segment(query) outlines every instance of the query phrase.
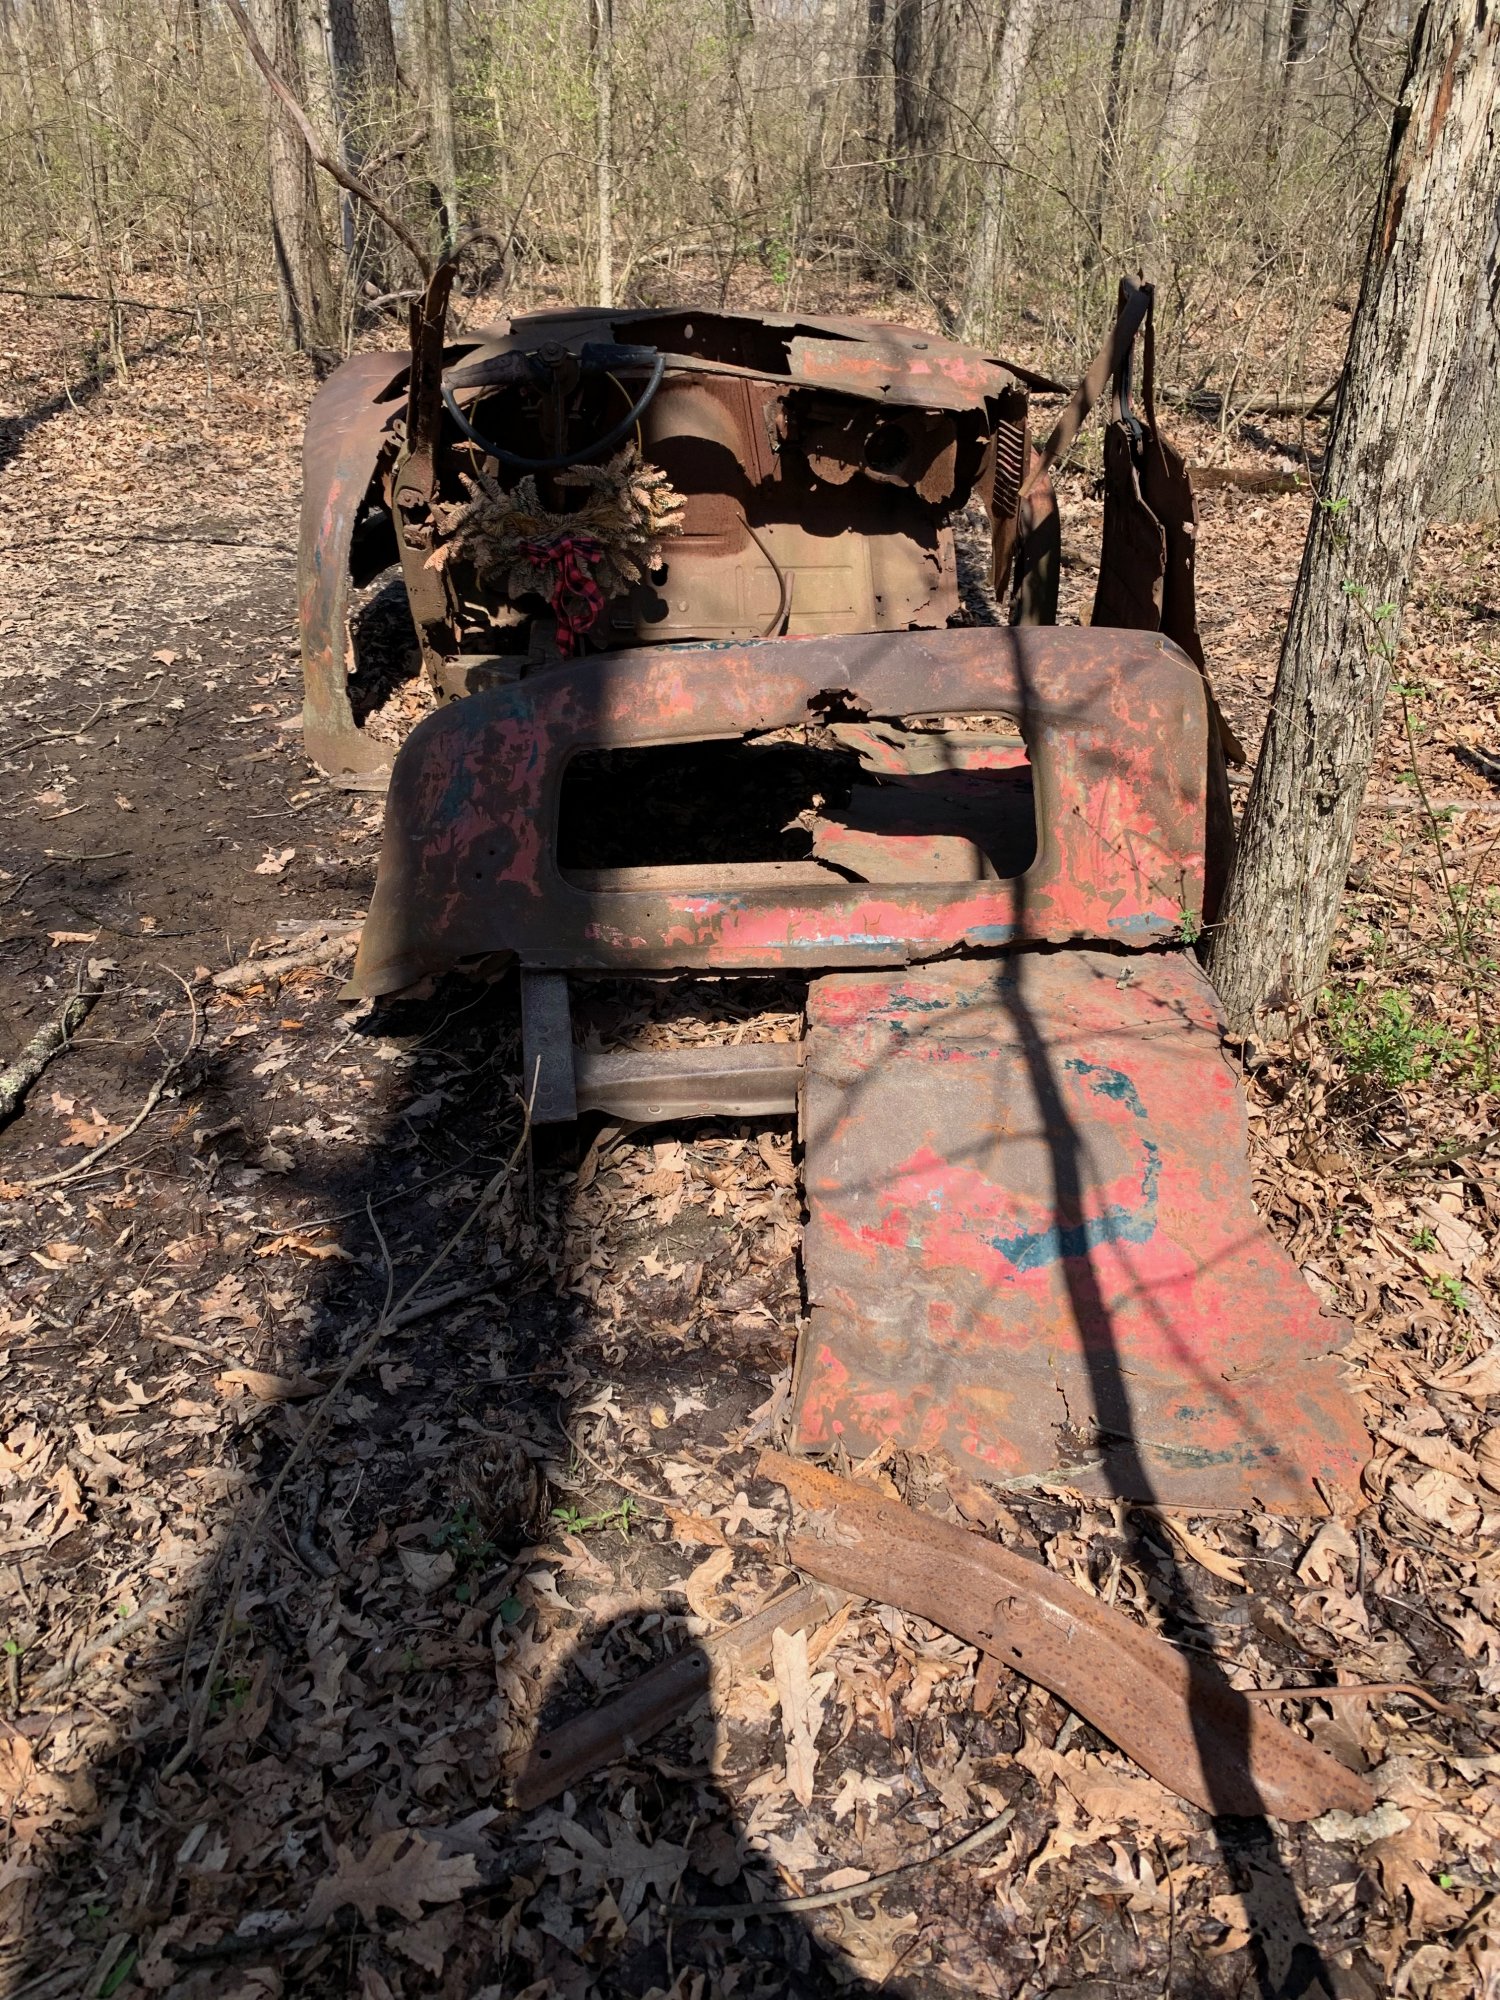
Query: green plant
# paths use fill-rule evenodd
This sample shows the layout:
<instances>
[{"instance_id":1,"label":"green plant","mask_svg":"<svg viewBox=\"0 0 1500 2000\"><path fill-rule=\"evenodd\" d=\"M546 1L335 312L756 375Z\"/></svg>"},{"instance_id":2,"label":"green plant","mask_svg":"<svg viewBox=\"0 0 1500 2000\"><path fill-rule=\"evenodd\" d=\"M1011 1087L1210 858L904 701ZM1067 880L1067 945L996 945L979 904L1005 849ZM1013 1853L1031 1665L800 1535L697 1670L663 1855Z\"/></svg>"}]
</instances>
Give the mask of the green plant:
<instances>
[{"instance_id":1,"label":"green plant","mask_svg":"<svg viewBox=\"0 0 1500 2000\"><path fill-rule=\"evenodd\" d=\"M1342 1055L1347 1071L1357 1079L1377 1081L1392 1090L1429 1077L1436 1057L1447 1052L1453 1038L1438 1026L1419 1021L1407 995L1390 989L1374 994L1361 983L1355 989L1333 991L1326 1000L1326 1015L1330 1036Z\"/></svg>"},{"instance_id":2,"label":"green plant","mask_svg":"<svg viewBox=\"0 0 1500 2000\"><path fill-rule=\"evenodd\" d=\"M580 1534L603 1528L618 1527L622 1535L629 1536L634 1500L628 1493L616 1507L589 1516L576 1507L566 1506L553 1509L552 1518L569 1532Z\"/></svg>"},{"instance_id":3,"label":"green plant","mask_svg":"<svg viewBox=\"0 0 1500 2000\"><path fill-rule=\"evenodd\" d=\"M435 1547L452 1555L455 1567L455 1597L461 1602L467 1602L472 1594L474 1579L488 1567L496 1553L496 1548L485 1533L476 1513L470 1505L464 1503L456 1507L451 1518L439 1528L433 1539Z\"/></svg>"},{"instance_id":4,"label":"green plant","mask_svg":"<svg viewBox=\"0 0 1500 2000\"><path fill-rule=\"evenodd\" d=\"M1412 1249L1418 1252L1429 1252L1437 1247L1437 1240L1434 1231L1430 1228L1425 1226L1418 1229L1412 1237Z\"/></svg>"},{"instance_id":5,"label":"green plant","mask_svg":"<svg viewBox=\"0 0 1500 2000\"><path fill-rule=\"evenodd\" d=\"M1458 1278L1449 1273L1443 1273L1429 1280L1429 1289L1435 1300L1448 1306L1457 1313L1468 1312L1468 1299Z\"/></svg>"}]
</instances>

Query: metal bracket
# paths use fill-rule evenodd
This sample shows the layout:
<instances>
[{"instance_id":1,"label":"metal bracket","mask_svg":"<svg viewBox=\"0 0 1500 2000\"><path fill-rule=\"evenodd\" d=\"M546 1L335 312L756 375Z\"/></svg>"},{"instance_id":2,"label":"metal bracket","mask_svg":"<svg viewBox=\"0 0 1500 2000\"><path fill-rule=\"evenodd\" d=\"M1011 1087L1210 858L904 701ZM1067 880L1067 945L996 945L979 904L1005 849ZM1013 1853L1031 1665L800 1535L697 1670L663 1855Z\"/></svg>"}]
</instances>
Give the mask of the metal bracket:
<instances>
[{"instance_id":1,"label":"metal bracket","mask_svg":"<svg viewBox=\"0 0 1500 2000\"><path fill-rule=\"evenodd\" d=\"M571 1015L566 974L522 971L521 976L521 1004L523 1067L522 1088L531 1105L531 1121L534 1126L568 1123L577 1119L578 1107L574 1081Z\"/></svg>"}]
</instances>

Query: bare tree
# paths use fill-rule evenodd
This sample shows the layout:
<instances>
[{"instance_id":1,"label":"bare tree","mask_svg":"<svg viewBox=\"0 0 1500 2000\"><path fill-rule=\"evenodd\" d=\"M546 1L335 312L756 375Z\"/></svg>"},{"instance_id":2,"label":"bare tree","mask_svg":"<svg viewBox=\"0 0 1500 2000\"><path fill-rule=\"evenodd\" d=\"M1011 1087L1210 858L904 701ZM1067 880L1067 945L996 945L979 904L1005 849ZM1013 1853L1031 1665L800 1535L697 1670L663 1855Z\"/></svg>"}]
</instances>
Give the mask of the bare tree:
<instances>
[{"instance_id":1,"label":"bare tree","mask_svg":"<svg viewBox=\"0 0 1500 2000\"><path fill-rule=\"evenodd\" d=\"M1165 209L1183 193L1194 166L1200 129L1207 102L1215 53L1228 11L1224 0L1186 0L1183 5L1168 10L1160 31L1170 57L1149 202L1142 233L1148 243L1161 235Z\"/></svg>"},{"instance_id":2,"label":"bare tree","mask_svg":"<svg viewBox=\"0 0 1500 2000\"><path fill-rule=\"evenodd\" d=\"M982 142L991 162L984 170L977 223L964 285L962 323L967 338L977 338L992 316L999 287L1006 191L1010 162L1019 129L1026 73L1041 11L1041 0L1011 0L995 50L993 66L981 121Z\"/></svg>"},{"instance_id":3,"label":"bare tree","mask_svg":"<svg viewBox=\"0 0 1500 2000\"><path fill-rule=\"evenodd\" d=\"M421 0L420 9L424 106L428 125L428 151L435 185L444 251L448 250L457 239L459 228L459 195L454 100L454 71L449 0Z\"/></svg>"},{"instance_id":4,"label":"bare tree","mask_svg":"<svg viewBox=\"0 0 1500 2000\"><path fill-rule=\"evenodd\" d=\"M28 36L23 32L15 0L0 0L0 46L18 83L31 147L43 185L48 181L50 166L46 134L37 91Z\"/></svg>"},{"instance_id":5,"label":"bare tree","mask_svg":"<svg viewBox=\"0 0 1500 2000\"><path fill-rule=\"evenodd\" d=\"M326 0L328 37L337 117L338 141L346 165L352 174L380 182L379 164L371 158L388 129L398 95L398 69L389 0ZM354 198L346 192L343 200L344 246L356 288L367 282L384 292L395 282L394 266L381 239L372 237Z\"/></svg>"},{"instance_id":6,"label":"bare tree","mask_svg":"<svg viewBox=\"0 0 1500 2000\"><path fill-rule=\"evenodd\" d=\"M946 149L951 126L953 75L957 18L955 0L896 0L892 16L893 123L891 143L890 208L893 224L891 257L902 281L915 284L924 281L932 233L938 220L941 157Z\"/></svg>"},{"instance_id":7,"label":"bare tree","mask_svg":"<svg viewBox=\"0 0 1500 2000\"><path fill-rule=\"evenodd\" d=\"M608 309L614 307L613 254L614 212L613 185L613 0L589 0L595 98L595 196L597 243L597 302Z\"/></svg>"},{"instance_id":8,"label":"bare tree","mask_svg":"<svg viewBox=\"0 0 1500 2000\"><path fill-rule=\"evenodd\" d=\"M1259 764L1252 784L1223 920L1211 946L1211 967L1234 1028L1279 1031L1316 1002L1331 947L1361 799L1368 778L1397 647L1411 566L1453 446L1454 427L1479 420L1457 397L1472 370L1476 331L1500 294L1500 18L1487 0L1430 0L1418 18L1394 121L1322 484L1305 548Z\"/></svg>"},{"instance_id":9,"label":"bare tree","mask_svg":"<svg viewBox=\"0 0 1500 2000\"><path fill-rule=\"evenodd\" d=\"M283 326L288 339L298 349L325 360L337 351L339 318L336 295L311 155L294 120L274 95L268 109L267 162L272 241ZM255 30L271 64L299 103L307 92L297 0L253 0Z\"/></svg>"},{"instance_id":10,"label":"bare tree","mask_svg":"<svg viewBox=\"0 0 1500 2000\"><path fill-rule=\"evenodd\" d=\"M1129 42L1135 0L1118 0L1098 156L1094 164L1088 218L1090 240L1084 253L1091 265L1100 251L1104 213L1116 167L1125 78L1125 59Z\"/></svg>"}]
</instances>

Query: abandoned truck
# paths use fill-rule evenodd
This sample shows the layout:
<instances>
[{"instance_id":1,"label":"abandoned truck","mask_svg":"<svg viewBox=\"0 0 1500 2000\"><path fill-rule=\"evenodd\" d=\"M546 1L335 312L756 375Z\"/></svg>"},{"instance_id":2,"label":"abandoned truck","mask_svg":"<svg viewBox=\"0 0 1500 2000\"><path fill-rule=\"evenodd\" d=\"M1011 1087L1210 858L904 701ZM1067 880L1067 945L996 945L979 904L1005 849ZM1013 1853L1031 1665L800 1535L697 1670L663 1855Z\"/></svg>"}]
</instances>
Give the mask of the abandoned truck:
<instances>
[{"instance_id":1,"label":"abandoned truck","mask_svg":"<svg viewBox=\"0 0 1500 2000\"><path fill-rule=\"evenodd\" d=\"M686 311L544 311L450 341L445 270L414 312L410 352L356 355L322 387L307 422L301 564L306 747L340 785L389 789L377 884L347 994L388 996L451 968L518 967L526 1089L539 1127L599 1111L627 1121L798 1115L802 1148L806 1308L793 1386L797 1446L862 1453L889 1439L998 1482L1049 1477L1127 1498L1309 1510L1356 1478L1367 1444L1333 1351L1349 1329L1324 1313L1252 1208L1238 1076L1193 942L1212 917L1232 838L1224 760L1236 748L1208 689L1193 615L1193 502L1183 461L1158 431L1151 397L1150 290L1124 285L1115 328L1041 449L1028 421L1040 377L975 350L895 325ZM574 1045L569 982L756 975L806 980L801 1041L600 1052ZM1055 625L1059 542L1048 471L1106 392L1103 562L1090 626ZM432 704L398 749L376 737L350 614L359 588L398 562ZM975 499L988 517L992 579L1012 622L973 622L962 606L953 521ZM1143 363L1139 411L1129 390L1136 348Z\"/></svg>"}]
</instances>

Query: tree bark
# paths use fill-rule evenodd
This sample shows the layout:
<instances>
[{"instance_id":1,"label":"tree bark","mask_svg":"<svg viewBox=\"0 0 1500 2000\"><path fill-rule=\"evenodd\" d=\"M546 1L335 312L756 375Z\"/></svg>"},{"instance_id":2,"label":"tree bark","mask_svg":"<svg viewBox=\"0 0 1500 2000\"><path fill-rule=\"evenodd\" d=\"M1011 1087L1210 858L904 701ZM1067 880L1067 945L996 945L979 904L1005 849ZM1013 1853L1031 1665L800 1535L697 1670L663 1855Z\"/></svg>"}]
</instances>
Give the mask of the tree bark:
<instances>
[{"instance_id":1,"label":"tree bark","mask_svg":"<svg viewBox=\"0 0 1500 2000\"><path fill-rule=\"evenodd\" d=\"M350 173L380 182L383 177L369 159L387 135L397 100L398 72L389 0L327 0L328 42L330 51L339 149ZM383 294L397 284L397 265L377 232L363 229L354 199L345 192L342 205L345 249L357 293L367 283ZM387 184L381 191L394 202L396 192Z\"/></svg>"},{"instance_id":2,"label":"tree bark","mask_svg":"<svg viewBox=\"0 0 1500 2000\"><path fill-rule=\"evenodd\" d=\"M269 109L268 140L269 199L279 299L284 330L292 345L320 360L332 359L338 348L338 311L312 160L301 133L284 107L273 97ZM300 103L306 88L296 0L255 0L254 25L271 63Z\"/></svg>"},{"instance_id":3,"label":"tree bark","mask_svg":"<svg viewBox=\"0 0 1500 2000\"><path fill-rule=\"evenodd\" d=\"M1211 941L1210 966L1234 1030L1280 1033L1317 1003L1335 930L1361 799L1369 774L1396 650L1411 565L1454 448L1454 428L1474 422L1458 395L1474 362L1476 328L1500 295L1500 20L1487 0L1432 0L1418 17L1393 127L1323 480L1304 551L1262 751L1249 797L1223 920Z\"/></svg>"},{"instance_id":4,"label":"tree bark","mask_svg":"<svg viewBox=\"0 0 1500 2000\"><path fill-rule=\"evenodd\" d=\"M955 0L895 0L892 31L893 105L891 208L894 225L892 251L898 281L912 286L925 281L939 208L940 158L946 149L950 129L956 14Z\"/></svg>"},{"instance_id":5,"label":"tree bark","mask_svg":"<svg viewBox=\"0 0 1500 2000\"><path fill-rule=\"evenodd\" d=\"M889 182L891 215L894 225L893 254L898 266L905 265L909 252L915 200L912 157L917 146L920 120L923 0L895 0L892 21L892 62L893 84L891 140L889 150L893 162Z\"/></svg>"},{"instance_id":6,"label":"tree bark","mask_svg":"<svg viewBox=\"0 0 1500 2000\"><path fill-rule=\"evenodd\" d=\"M1124 85L1124 67L1135 0L1119 0L1099 149L1089 203L1089 225L1091 240L1086 250L1086 263L1090 269L1102 253L1102 234L1104 213L1114 176L1118 146L1118 132Z\"/></svg>"},{"instance_id":7,"label":"tree bark","mask_svg":"<svg viewBox=\"0 0 1500 2000\"><path fill-rule=\"evenodd\" d=\"M1227 10L1223 0L1190 0L1166 25L1171 54L1170 75L1165 94L1149 203L1143 234L1148 243L1160 235L1171 204L1181 197L1191 176L1210 84L1214 55Z\"/></svg>"},{"instance_id":8,"label":"tree bark","mask_svg":"<svg viewBox=\"0 0 1500 2000\"><path fill-rule=\"evenodd\" d=\"M613 246L614 215L613 190L613 0L590 0L595 96L595 197L597 242L596 287L600 306L614 308Z\"/></svg>"},{"instance_id":9,"label":"tree bark","mask_svg":"<svg viewBox=\"0 0 1500 2000\"><path fill-rule=\"evenodd\" d=\"M995 318L1001 268L1006 191L1010 162L1020 124L1023 86L1041 11L1041 0L1011 0L996 50L982 124L984 146L990 157L981 186L979 214L965 282L962 318L964 338L978 339Z\"/></svg>"},{"instance_id":10,"label":"tree bark","mask_svg":"<svg viewBox=\"0 0 1500 2000\"><path fill-rule=\"evenodd\" d=\"M45 126L41 113L27 41L12 0L0 0L0 43L17 78L28 129L28 136L45 197L50 197L50 165Z\"/></svg>"},{"instance_id":11,"label":"tree bark","mask_svg":"<svg viewBox=\"0 0 1500 2000\"><path fill-rule=\"evenodd\" d=\"M454 84L449 0L422 0L423 51L422 56L428 130L428 152L434 179L444 251L450 249L460 231L457 156L453 102Z\"/></svg>"}]
</instances>

